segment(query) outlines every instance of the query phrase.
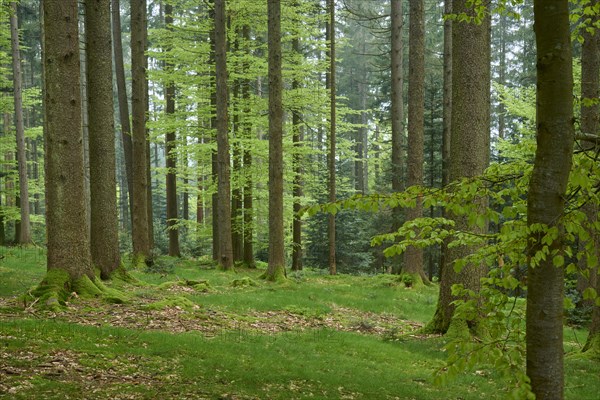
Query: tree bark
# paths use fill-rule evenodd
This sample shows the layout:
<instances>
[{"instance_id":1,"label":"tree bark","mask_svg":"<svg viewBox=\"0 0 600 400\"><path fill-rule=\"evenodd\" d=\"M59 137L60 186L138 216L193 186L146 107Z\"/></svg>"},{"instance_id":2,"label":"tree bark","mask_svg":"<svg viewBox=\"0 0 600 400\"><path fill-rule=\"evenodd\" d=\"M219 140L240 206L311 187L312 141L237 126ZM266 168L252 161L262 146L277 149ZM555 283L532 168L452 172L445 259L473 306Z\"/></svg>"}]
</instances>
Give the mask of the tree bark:
<instances>
[{"instance_id":1,"label":"tree bark","mask_svg":"<svg viewBox=\"0 0 600 400\"><path fill-rule=\"evenodd\" d=\"M145 38L145 18L146 0L131 0L131 41L132 63L132 92L133 174L134 183L133 187L132 232L134 262L149 262L151 258L151 247L149 239L148 200L148 165L146 127L146 113L145 56L146 43Z\"/></svg>"},{"instance_id":2,"label":"tree bark","mask_svg":"<svg viewBox=\"0 0 600 400\"><path fill-rule=\"evenodd\" d=\"M46 150L45 155L46 209L47 233L47 264L48 272L59 270L67 272L71 282L76 281L84 277L94 279L94 272L92 267L85 199L83 153L81 123L80 63L79 54L78 11L77 0L44 0L43 5L44 31L45 117L46 130L45 135Z\"/></svg>"},{"instance_id":3,"label":"tree bark","mask_svg":"<svg viewBox=\"0 0 600 400\"><path fill-rule=\"evenodd\" d=\"M424 91L425 69L424 54L425 50L424 39L425 33L423 0L410 0L409 47L409 63L408 114L408 145L407 182L408 186L423 185L424 141ZM404 272L415 277L415 283L430 283L424 271L423 250L417 247L409 246L406 251L404 259ZM407 210L407 222L422 217L422 198L418 196L414 207Z\"/></svg>"},{"instance_id":4,"label":"tree bark","mask_svg":"<svg viewBox=\"0 0 600 400\"><path fill-rule=\"evenodd\" d=\"M329 200L330 204L336 201L336 170L335 165L336 143L336 78L335 25L335 4L334 0L328 0L329 26L329 47L328 56L329 60L328 81L329 83L328 88L330 96L330 115L329 122L330 126L329 139L328 166L328 173L329 179L328 184ZM335 214L330 213L328 217L328 238L329 260L329 272L331 276L337 274L336 257L336 221Z\"/></svg>"},{"instance_id":5,"label":"tree bark","mask_svg":"<svg viewBox=\"0 0 600 400\"><path fill-rule=\"evenodd\" d=\"M487 16L481 23L455 22L452 28L452 105L449 180L454 181L466 177L482 175L489 161L490 113L490 20ZM468 246L458 246L451 248L446 248L444 252L445 263L442 267L440 291L436 312L433 319L428 326L428 330L444 333L450 328L453 319L455 307L453 301L458 299L452 293L451 287L455 284L463 284L465 288L477 292L480 287L480 278L486 275L486 269L480 265L466 265L460 272L456 272L453 265L455 261L472 253L473 249ZM468 0L454 0L453 5L453 13L472 13L474 9L467 4ZM461 231L474 229L468 225L467 218L450 214L446 217L455 219L455 229ZM459 328L465 326L463 322L470 326L475 325L478 321L456 321ZM481 198L476 200L483 210L487 205L487 199ZM486 231L486 227L479 229L480 234Z\"/></svg>"},{"instance_id":6,"label":"tree bark","mask_svg":"<svg viewBox=\"0 0 600 400\"><path fill-rule=\"evenodd\" d=\"M86 48L87 62L88 106L90 153L90 165L91 249L93 265L101 270L101 279L108 279L120 263L118 231L118 218L116 184L116 166L113 100L110 14L110 0L87 0L85 6Z\"/></svg>"},{"instance_id":7,"label":"tree bark","mask_svg":"<svg viewBox=\"0 0 600 400\"><path fill-rule=\"evenodd\" d=\"M227 82L226 43L226 31L225 0L215 0L215 51L216 83L217 153L218 195L219 253L218 263L220 268L226 270L233 270L233 260L230 191L230 163L228 133L228 114L227 99L228 95Z\"/></svg>"},{"instance_id":8,"label":"tree bark","mask_svg":"<svg viewBox=\"0 0 600 400\"><path fill-rule=\"evenodd\" d=\"M245 172L243 201L244 211L244 230L243 234L244 250L244 264L248 267L254 268L255 266L253 243L254 221L253 198L252 159L249 142L252 138L252 132L250 119L251 111L249 103L250 97L251 82L249 78L245 78L242 87L242 100L245 105L244 113L243 132L242 134L247 144L244 146L243 155L243 163ZM243 38L247 43L250 39L250 28L246 24L242 29Z\"/></svg>"},{"instance_id":9,"label":"tree bark","mask_svg":"<svg viewBox=\"0 0 600 400\"><path fill-rule=\"evenodd\" d=\"M526 324L527 374L531 381L532 390L537 399L562 399L564 387L563 354L563 311L564 271L562 266L555 266L553 260L554 256L563 254L561 217L564 211L565 195L571 166L574 138L573 115L573 85L568 0L534 0L534 19L537 50L537 105L536 109L537 147L529 189L527 205L527 225L542 224L550 228L555 227L559 229L559 235L549 246L551 254L536 265L530 262L528 273ZM542 240L544 233L532 233L529 239L528 254L531 260L544 246Z\"/></svg>"},{"instance_id":10,"label":"tree bark","mask_svg":"<svg viewBox=\"0 0 600 400\"><path fill-rule=\"evenodd\" d=\"M17 15L17 2L11 2L11 7L12 11L10 19L12 58L15 118L18 170L19 178L19 196L20 218L20 229L18 238L18 243L22 245L26 245L31 243L30 211L29 205L28 182L27 165L24 128L23 115L22 92L22 78L19 39Z\"/></svg>"},{"instance_id":11,"label":"tree bark","mask_svg":"<svg viewBox=\"0 0 600 400\"><path fill-rule=\"evenodd\" d=\"M166 209L167 225L169 241L169 255L175 257L180 257L179 238L179 231L177 227L178 210L177 189L177 164L176 135L174 130L169 130L165 136L165 145L166 167L167 171L166 178ZM166 113L168 118L174 118L175 110L175 84L172 79L167 80L165 87ZM169 3L165 3L165 25L167 30L171 33L173 32L173 5ZM173 63L170 61L165 64L166 72L172 72L174 68ZM168 52L172 50L172 43L169 44L166 50Z\"/></svg>"},{"instance_id":12,"label":"tree bark","mask_svg":"<svg viewBox=\"0 0 600 400\"><path fill-rule=\"evenodd\" d=\"M296 106L292 111L292 118L293 134L292 139L294 148L293 161L294 176L293 181L293 211L294 213L292 227L292 270L297 271L302 270L303 266L302 261L302 255L303 251L302 244L302 221L300 213L302 207L301 200L303 193L303 186L302 174L303 174L301 149L303 140L303 130L300 111ZM292 41L293 51L297 54L301 54L300 45L300 40L295 37ZM297 91L302 87L297 77L292 83L292 90Z\"/></svg>"},{"instance_id":13,"label":"tree bark","mask_svg":"<svg viewBox=\"0 0 600 400\"><path fill-rule=\"evenodd\" d=\"M269 249L268 268L265 276L266 280L278 280L285 277L284 229L283 216L283 133L282 78L281 29L281 6L279 0L268 0L268 65L269 87Z\"/></svg>"},{"instance_id":14,"label":"tree bark","mask_svg":"<svg viewBox=\"0 0 600 400\"><path fill-rule=\"evenodd\" d=\"M126 84L123 54L122 40L120 16L120 4L119 0L111 0L112 12L112 23L113 45L118 104L119 114L119 120L121 127L121 135L123 146L127 186L126 186L129 202L129 212L132 217L133 213L133 158L132 154L133 150L129 112L129 108ZM131 220L128 224L132 224Z\"/></svg>"}]
</instances>

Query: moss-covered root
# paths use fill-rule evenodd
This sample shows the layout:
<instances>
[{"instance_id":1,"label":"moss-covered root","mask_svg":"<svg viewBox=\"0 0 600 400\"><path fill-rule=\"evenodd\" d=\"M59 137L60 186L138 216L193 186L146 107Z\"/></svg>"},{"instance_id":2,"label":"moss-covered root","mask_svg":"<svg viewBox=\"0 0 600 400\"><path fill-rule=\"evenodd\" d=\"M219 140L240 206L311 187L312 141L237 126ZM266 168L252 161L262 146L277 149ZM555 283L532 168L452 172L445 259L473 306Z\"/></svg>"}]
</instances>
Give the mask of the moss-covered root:
<instances>
[{"instance_id":1,"label":"moss-covered root","mask_svg":"<svg viewBox=\"0 0 600 400\"><path fill-rule=\"evenodd\" d=\"M593 359L600 360L600 333L596 333L588 338L586 343L580 356L584 358L589 358Z\"/></svg>"},{"instance_id":2,"label":"moss-covered root","mask_svg":"<svg viewBox=\"0 0 600 400\"><path fill-rule=\"evenodd\" d=\"M76 280L72 280L66 271L59 269L52 269L47 272L45 277L36 288L32 290L24 300L26 301L32 297L36 300L32 300L40 307L56 311L64 307L69 299L77 297L85 299L88 298L101 298L111 303L122 303L127 301L127 296L122 292L106 287L98 278L90 279L87 275Z\"/></svg>"},{"instance_id":3,"label":"moss-covered root","mask_svg":"<svg viewBox=\"0 0 600 400\"><path fill-rule=\"evenodd\" d=\"M286 271L284 266L278 266L273 269L269 268L268 268L266 272L261 275L260 274L260 279L263 279L268 281L273 282L279 283L287 281Z\"/></svg>"},{"instance_id":4,"label":"moss-covered root","mask_svg":"<svg viewBox=\"0 0 600 400\"><path fill-rule=\"evenodd\" d=\"M119 265L112 273L110 277L111 280L124 282L125 283L138 286L144 286L145 284L141 281L131 275L127 270L122 260Z\"/></svg>"}]
</instances>

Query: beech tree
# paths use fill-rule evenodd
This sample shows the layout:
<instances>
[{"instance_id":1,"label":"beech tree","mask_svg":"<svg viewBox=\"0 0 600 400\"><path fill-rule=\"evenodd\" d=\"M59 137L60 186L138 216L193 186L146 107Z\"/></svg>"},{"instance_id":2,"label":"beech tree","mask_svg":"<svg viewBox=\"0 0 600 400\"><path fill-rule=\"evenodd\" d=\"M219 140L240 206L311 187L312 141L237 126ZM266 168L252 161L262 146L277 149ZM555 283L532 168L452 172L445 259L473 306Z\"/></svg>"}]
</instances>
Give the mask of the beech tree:
<instances>
[{"instance_id":1,"label":"beech tree","mask_svg":"<svg viewBox=\"0 0 600 400\"><path fill-rule=\"evenodd\" d=\"M565 0L534 0L535 31L537 50L537 101L536 110L537 146L527 202L527 224L530 230L528 252L530 261L528 270L526 326L527 374L531 381L532 390L537 399L562 399L564 394L563 347L563 317L564 271L561 265L556 265L564 250L561 217L564 211L566 190L571 166L574 138L573 115L573 84L569 16L569 2ZM550 256L540 258L535 256L545 248L549 248Z\"/></svg>"}]
</instances>

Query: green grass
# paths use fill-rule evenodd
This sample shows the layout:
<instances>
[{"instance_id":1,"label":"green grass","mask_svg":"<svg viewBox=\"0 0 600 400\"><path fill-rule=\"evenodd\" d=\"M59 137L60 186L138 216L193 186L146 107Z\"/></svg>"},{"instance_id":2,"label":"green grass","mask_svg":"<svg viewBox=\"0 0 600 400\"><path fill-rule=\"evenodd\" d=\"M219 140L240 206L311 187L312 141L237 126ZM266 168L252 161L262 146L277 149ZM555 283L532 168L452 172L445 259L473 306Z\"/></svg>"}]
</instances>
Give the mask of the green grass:
<instances>
[{"instance_id":1,"label":"green grass","mask_svg":"<svg viewBox=\"0 0 600 400\"><path fill-rule=\"evenodd\" d=\"M117 281L109 286L128 292L133 300L129 304L112 305L99 301L72 300L70 309L58 314L18 309L13 299L36 284L45 274L44 255L35 249L0 249L6 256L0 263L0 398L21 399L107 398L166 399L507 399L507 385L488 367L466 372L445 386L433 385L433 373L444 365L444 337L403 336L400 340L386 341L386 334L397 329L404 333L429 320L435 308L437 287L408 289L388 277L326 276L315 270L290 275L288 282L281 284L264 282L258 278L263 270L240 270L236 273L226 273L189 261L177 262L172 273L152 274L132 270L132 275L149 285L131 285ZM600 364L590 360L566 357L566 399L594 399L600 389ZM585 340L585 332L565 328L566 351L576 352ZM198 291L188 281L208 280L210 290ZM233 286L232 282L247 277L257 285ZM178 285L157 285L178 280Z\"/></svg>"}]
</instances>

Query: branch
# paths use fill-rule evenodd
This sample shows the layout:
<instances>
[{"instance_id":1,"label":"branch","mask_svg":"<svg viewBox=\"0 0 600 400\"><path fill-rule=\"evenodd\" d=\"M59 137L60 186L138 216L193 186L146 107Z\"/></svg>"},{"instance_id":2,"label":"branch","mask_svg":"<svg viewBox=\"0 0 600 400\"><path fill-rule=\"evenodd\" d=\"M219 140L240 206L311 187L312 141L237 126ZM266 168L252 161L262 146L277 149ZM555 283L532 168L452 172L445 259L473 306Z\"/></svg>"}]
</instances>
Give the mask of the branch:
<instances>
[{"instance_id":1,"label":"branch","mask_svg":"<svg viewBox=\"0 0 600 400\"><path fill-rule=\"evenodd\" d=\"M600 135L596 135L587 133L579 133L575 135L575 139L583 141L592 142L599 146L600 142Z\"/></svg>"}]
</instances>

